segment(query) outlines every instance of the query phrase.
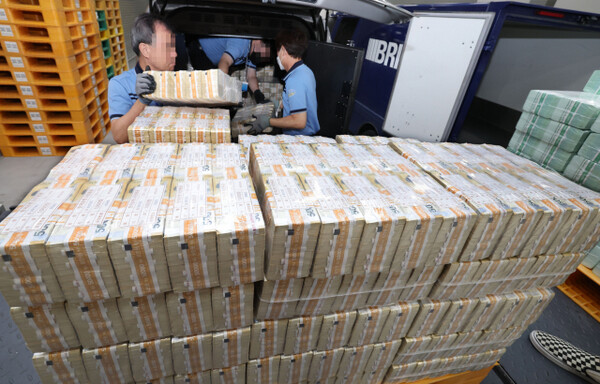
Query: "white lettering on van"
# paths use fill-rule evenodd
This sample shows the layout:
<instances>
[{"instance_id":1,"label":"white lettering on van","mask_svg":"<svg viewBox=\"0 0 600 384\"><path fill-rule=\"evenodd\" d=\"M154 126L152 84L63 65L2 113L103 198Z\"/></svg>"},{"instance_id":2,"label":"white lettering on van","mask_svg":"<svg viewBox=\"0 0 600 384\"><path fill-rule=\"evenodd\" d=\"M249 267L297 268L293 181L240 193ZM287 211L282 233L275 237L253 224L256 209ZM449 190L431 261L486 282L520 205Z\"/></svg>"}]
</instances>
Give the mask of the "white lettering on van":
<instances>
[{"instance_id":1,"label":"white lettering on van","mask_svg":"<svg viewBox=\"0 0 600 384\"><path fill-rule=\"evenodd\" d=\"M382 40L370 38L369 41L365 58L370 61L392 68L397 69L402 51L402 45L395 42L389 42Z\"/></svg>"}]
</instances>

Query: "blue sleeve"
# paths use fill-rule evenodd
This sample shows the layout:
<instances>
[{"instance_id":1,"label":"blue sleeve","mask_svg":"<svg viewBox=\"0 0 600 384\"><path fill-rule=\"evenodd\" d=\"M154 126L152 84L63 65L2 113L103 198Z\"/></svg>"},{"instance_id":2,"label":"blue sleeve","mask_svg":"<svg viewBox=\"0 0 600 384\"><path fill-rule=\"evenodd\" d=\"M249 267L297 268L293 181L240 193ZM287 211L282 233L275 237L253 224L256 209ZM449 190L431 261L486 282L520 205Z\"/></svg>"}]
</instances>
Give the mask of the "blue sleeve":
<instances>
[{"instance_id":1,"label":"blue sleeve","mask_svg":"<svg viewBox=\"0 0 600 384\"><path fill-rule=\"evenodd\" d=\"M233 58L234 64L238 64L242 61L245 61L249 53L250 45L250 41L243 39L228 39L225 49L225 53L229 54Z\"/></svg>"},{"instance_id":2,"label":"blue sleeve","mask_svg":"<svg viewBox=\"0 0 600 384\"><path fill-rule=\"evenodd\" d=\"M308 90L306 84L299 79L290 79L286 84L286 90L288 97L290 110L290 114L293 114L307 111L308 104L307 95Z\"/></svg>"},{"instance_id":3,"label":"blue sleeve","mask_svg":"<svg viewBox=\"0 0 600 384\"><path fill-rule=\"evenodd\" d=\"M128 113L131 108L135 102L130 96L126 89L123 86L116 78L112 78L109 82L108 90L109 116L110 120L118 118Z\"/></svg>"}]
</instances>

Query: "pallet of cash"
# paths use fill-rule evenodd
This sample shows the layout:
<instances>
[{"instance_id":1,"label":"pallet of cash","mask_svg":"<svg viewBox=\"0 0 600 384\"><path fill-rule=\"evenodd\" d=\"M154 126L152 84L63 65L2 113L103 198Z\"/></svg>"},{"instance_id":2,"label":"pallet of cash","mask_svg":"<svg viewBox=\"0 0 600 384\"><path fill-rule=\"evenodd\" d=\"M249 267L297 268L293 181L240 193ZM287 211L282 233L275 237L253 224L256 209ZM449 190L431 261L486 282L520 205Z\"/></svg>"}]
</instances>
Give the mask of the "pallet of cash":
<instances>
[{"instance_id":1,"label":"pallet of cash","mask_svg":"<svg viewBox=\"0 0 600 384\"><path fill-rule=\"evenodd\" d=\"M238 143L246 147L248 151L252 143L262 142L283 144L286 143L302 143L306 144L317 143L336 143L335 139L330 138L326 137L316 136L307 136L279 135L259 135L255 136L251 135L239 135L238 139Z\"/></svg>"},{"instance_id":2,"label":"pallet of cash","mask_svg":"<svg viewBox=\"0 0 600 384\"><path fill-rule=\"evenodd\" d=\"M490 257L494 259L520 255L531 256L543 254L554 244L547 239L555 239L554 243L561 243L575 236L574 228L578 228L589 219L592 224L597 218L595 203L588 204L576 198L565 198L565 192L561 185L568 180L553 180L550 172L532 163L528 169L519 169L519 164L514 164L511 169L499 168L494 164L479 160L472 164L446 150L441 154L432 144L392 143L393 148L424 168L448 189L459 196L478 212L479 218L465 247L459 261L479 260ZM566 241L572 243L569 248L563 248L561 252L579 252L581 243ZM511 160L520 158L503 149L502 155ZM443 144L456 151L460 144ZM553 187L540 189L539 185L548 185ZM549 213L540 215L540 208ZM582 211L583 215L576 215L572 213ZM579 241L584 240L583 236L577 236ZM469 167L468 172L464 170L465 166ZM561 203L555 204L555 199ZM595 224L589 229L593 230Z\"/></svg>"},{"instance_id":3,"label":"pallet of cash","mask_svg":"<svg viewBox=\"0 0 600 384\"><path fill-rule=\"evenodd\" d=\"M531 113L566 124L581 129L589 129L600 113L600 96L592 93L567 91L555 91L531 90L523 106L524 111Z\"/></svg>"},{"instance_id":4,"label":"pallet of cash","mask_svg":"<svg viewBox=\"0 0 600 384\"><path fill-rule=\"evenodd\" d=\"M192 142L227 143L231 141L229 111L225 109L217 109L182 107L159 107L149 106L141 113L127 129L129 142L134 143L159 143L166 142L183 144Z\"/></svg>"},{"instance_id":5,"label":"pallet of cash","mask_svg":"<svg viewBox=\"0 0 600 384\"><path fill-rule=\"evenodd\" d=\"M154 92L144 96L145 98L164 103L195 105L238 105L242 100L242 85L240 81L227 75L222 71L214 69L205 71L147 71L148 74L154 78L156 84L156 88Z\"/></svg>"},{"instance_id":6,"label":"pallet of cash","mask_svg":"<svg viewBox=\"0 0 600 384\"><path fill-rule=\"evenodd\" d=\"M0 223L0 243L3 268L0 269L0 291L10 306L20 306L25 305L34 306L55 303L62 303L64 299L64 294L51 267L45 246L46 241L57 223L67 210L66 202L78 193L82 183L70 183L60 180L53 182L44 182L33 188L30 192L8 217Z\"/></svg>"},{"instance_id":7,"label":"pallet of cash","mask_svg":"<svg viewBox=\"0 0 600 384\"><path fill-rule=\"evenodd\" d=\"M566 177L582 185L595 191L600 191L600 162L600 134L595 131L600 132L600 117L592 127L592 132L587 138L577 153L567 166L563 173Z\"/></svg>"}]
</instances>

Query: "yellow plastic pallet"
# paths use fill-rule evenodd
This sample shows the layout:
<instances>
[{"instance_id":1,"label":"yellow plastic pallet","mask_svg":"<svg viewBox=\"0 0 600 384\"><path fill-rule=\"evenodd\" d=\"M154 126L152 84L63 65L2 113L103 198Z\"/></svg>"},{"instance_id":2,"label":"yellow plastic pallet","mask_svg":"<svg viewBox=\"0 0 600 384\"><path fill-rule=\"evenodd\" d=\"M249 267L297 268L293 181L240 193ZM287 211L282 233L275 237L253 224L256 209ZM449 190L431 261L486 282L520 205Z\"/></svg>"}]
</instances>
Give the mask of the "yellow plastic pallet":
<instances>
[{"instance_id":1,"label":"yellow plastic pallet","mask_svg":"<svg viewBox=\"0 0 600 384\"><path fill-rule=\"evenodd\" d=\"M600 322L600 278L593 273L590 269L582 265L580 265L575 273L570 276L565 282L564 284L558 287L561 291L598 321Z\"/></svg>"}]
</instances>

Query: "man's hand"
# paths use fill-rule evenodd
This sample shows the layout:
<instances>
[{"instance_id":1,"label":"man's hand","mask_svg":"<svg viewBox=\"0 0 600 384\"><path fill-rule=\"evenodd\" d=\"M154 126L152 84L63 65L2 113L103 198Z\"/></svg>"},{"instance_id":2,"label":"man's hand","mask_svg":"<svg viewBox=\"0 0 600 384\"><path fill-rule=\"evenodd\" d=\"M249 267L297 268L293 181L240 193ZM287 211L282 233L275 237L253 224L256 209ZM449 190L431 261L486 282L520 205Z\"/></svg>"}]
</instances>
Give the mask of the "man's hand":
<instances>
[{"instance_id":1,"label":"man's hand","mask_svg":"<svg viewBox=\"0 0 600 384\"><path fill-rule=\"evenodd\" d=\"M151 103L151 100L144 98L143 95L149 94L153 93L156 89L156 83L152 75L145 73L137 74L136 81L136 85L135 89L139 99L143 104L148 105ZM146 69L147 70L151 69L148 66Z\"/></svg>"},{"instance_id":2,"label":"man's hand","mask_svg":"<svg viewBox=\"0 0 600 384\"><path fill-rule=\"evenodd\" d=\"M253 92L254 98L257 104L263 104L268 102L271 100L265 99L265 98L264 94L258 89Z\"/></svg>"},{"instance_id":3,"label":"man's hand","mask_svg":"<svg viewBox=\"0 0 600 384\"><path fill-rule=\"evenodd\" d=\"M256 135L261 133L267 128L270 126L270 115L260 115L256 116L252 115L256 120L252 123L252 127L248 132L248 134L252 135Z\"/></svg>"}]
</instances>

